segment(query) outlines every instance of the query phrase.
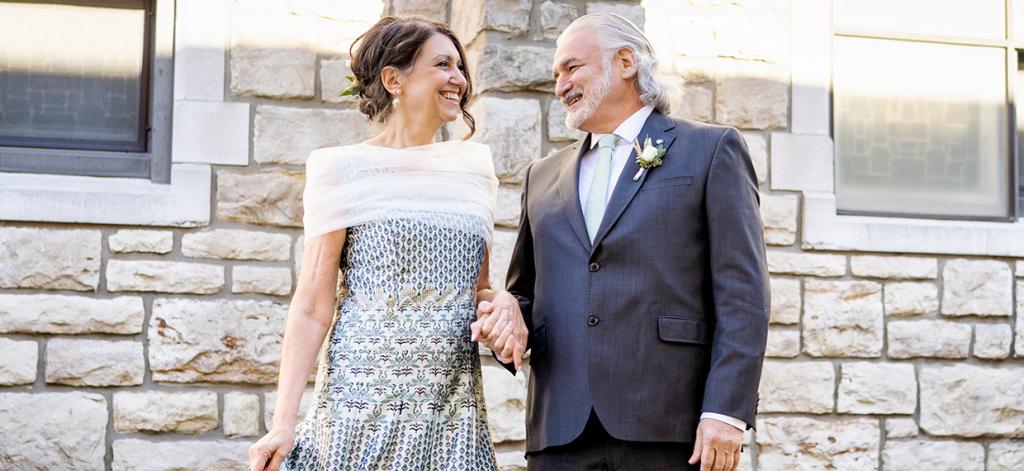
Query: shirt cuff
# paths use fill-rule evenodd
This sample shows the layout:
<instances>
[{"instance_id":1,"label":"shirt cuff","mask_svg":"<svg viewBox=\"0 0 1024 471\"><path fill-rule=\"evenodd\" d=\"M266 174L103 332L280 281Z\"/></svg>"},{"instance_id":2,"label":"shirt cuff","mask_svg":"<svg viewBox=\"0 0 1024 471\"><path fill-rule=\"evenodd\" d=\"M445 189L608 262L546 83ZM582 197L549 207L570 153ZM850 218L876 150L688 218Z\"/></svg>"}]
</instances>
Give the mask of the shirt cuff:
<instances>
[{"instance_id":1,"label":"shirt cuff","mask_svg":"<svg viewBox=\"0 0 1024 471\"><path fill-rule=\"evenodd\" d=\"M719 421L725 423L734 427L741 431L745 431L748 425L742 420L728 416L720 414L714 413L702 413L700 417L701 420L706 419L711 419Z\"/></svg>"}]
</instances>

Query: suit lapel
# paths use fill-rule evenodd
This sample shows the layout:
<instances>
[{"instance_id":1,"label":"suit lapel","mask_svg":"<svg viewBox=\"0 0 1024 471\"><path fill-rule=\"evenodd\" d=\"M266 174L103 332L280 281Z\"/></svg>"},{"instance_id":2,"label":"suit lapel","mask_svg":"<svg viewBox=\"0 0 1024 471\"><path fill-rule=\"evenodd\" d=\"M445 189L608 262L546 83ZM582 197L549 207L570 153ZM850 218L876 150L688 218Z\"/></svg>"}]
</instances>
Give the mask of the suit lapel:
<instances>
[{"instance_id":1,"label":"suit lapel","mask_svg":"<svg viewBox=\"0 0 1024 471\"><path fill-rule=\"evenodd\" d=\"M639 180L633 181L634 177L640 169L636 161L636 149L632 150L624 168L616 184L591 249L598 246L626 209L642 186L650 170L643 171ZM667 150L674 140L674 136L666 132L675 126L671 119L654 110L650 115L637 137L637 141L642 145L646 137L651 137L652 145L659 140L663 141L661 145ZM584 236L586 234L584 223Z\"/></svg>"},{"instance_id":2,"label":"suit lapel","mask_svg":"<svg viewBox=\"0 0 1024 471\"><path fill-rule=\"evenodd\" d=\"M567 154L564 155L557 184L560 198L560 204L573 230L587 251L591 250L591 244L587 231L583 211L580 204L578 177L580 159L589 147L590 143L590 134L563 151Z\"/></svg>"}]
</instances>

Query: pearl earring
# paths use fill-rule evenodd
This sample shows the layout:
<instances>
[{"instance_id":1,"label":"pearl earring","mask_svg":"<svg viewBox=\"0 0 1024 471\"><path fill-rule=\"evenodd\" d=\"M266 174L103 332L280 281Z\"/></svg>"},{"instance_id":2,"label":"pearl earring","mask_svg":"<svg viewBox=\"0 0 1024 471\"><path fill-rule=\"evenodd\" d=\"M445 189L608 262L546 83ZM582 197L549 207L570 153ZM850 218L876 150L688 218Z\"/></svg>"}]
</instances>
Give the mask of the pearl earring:
<instances>
[{"instance_id":1,"label":"pearl earring","mask_svg":"<svg viewBox=\"0 0 1024 471\"><path fill-rule=\"evenodd\" d=\"M395 98L391 101L392 107L397 110L400 106L400 100L399 96L401 92L400 93L400 89L396 94Z\"/></svg>"}]
</instances>

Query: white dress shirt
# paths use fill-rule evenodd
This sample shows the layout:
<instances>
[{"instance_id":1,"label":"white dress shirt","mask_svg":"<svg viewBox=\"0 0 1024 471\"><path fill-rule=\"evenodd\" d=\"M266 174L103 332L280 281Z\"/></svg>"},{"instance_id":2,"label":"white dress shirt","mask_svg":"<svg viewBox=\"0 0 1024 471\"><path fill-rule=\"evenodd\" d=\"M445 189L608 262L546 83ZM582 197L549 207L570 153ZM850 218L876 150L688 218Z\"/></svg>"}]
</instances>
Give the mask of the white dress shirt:
<instances>
[{"instance_id":1,"label":"white dress shirt","mask_svg":"<svg viewBox=\"0 0 1024 471\"><path fill-rule=\"evenodd\" d=\"M633 149L633 145L647 120L654 109L653 106L644 106L625 120L612 133L619 137L613 150L612 160L608 186L607 197L609 201ZM590 134L590 149L581 157L579 174L578 187L581 208L585 208L588 195L593 181L599 153L597 145L603 134ZM730 425L742 431L746 430L747 424L742 420L721 414L706 412L701 414L701 419L713 419Z\"/></svg>"}]
</instances>

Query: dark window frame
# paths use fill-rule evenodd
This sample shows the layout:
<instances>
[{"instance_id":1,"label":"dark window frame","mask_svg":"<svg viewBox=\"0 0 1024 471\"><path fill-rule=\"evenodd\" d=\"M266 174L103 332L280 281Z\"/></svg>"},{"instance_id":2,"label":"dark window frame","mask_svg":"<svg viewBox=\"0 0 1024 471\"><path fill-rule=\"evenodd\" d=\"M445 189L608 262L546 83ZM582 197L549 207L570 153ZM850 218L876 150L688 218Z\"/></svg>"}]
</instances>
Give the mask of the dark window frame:
<instances>
[{"instance_id":1,"label":"dark window frame","mask_svg":"<svg viewBox=\"0 0 1024 471\"><path fill-rule=\"evenodd\" d=\"M1015 101L1015 88L1018 70L1024 70L1024 41L1011 39L1010 34L1013 29L1013 20L1012 2L1006 2L1004 39L994 39L970 38L921 34L904 34L887 31L879 31L832 27L832 36L852 37L958 45L1000 47L1005 50L1006 64L1005 70L1006 80L1007 126L1008 151L1006 166L1009 178L1009 190L1006 195L1008 206L1007 217L988 217L945 215L837 210L838 215L887 217L898 217L922 219L988 221L1001 222L1016 222L1024 218L1024 180L1020 176L1020 166L1024 166L1024 152L1018 147L1024 144L1024 131L1018 131L1017 107ZM829 96L830 104L830 137L835 140L835 119L834 92L830 84ZM833 152L833 159L838 159L838 152Z\"/></svg>"},{"instance_id":2,"label":"dark window frame","mask_svg":"<svg viewBox=\"0 0 1024 471\"><path fill-rule=\"evenodd\" d=\"M173 107L173 67L174 13L173 0L144 0L143 70L141 92L139 142L122 149L88 143L72 146L67 143L5 139L0 139L0 172L112 177L144 178L156 183L169 183L171 160L171 127ZM29 0L22 3L37 3L83 5L109 5L117 2L100 0L56 1ZM164 1L172 3L170 8L160 8Z\"/></svg>"}]
</instances>

